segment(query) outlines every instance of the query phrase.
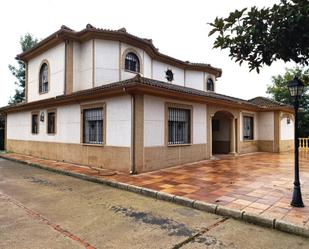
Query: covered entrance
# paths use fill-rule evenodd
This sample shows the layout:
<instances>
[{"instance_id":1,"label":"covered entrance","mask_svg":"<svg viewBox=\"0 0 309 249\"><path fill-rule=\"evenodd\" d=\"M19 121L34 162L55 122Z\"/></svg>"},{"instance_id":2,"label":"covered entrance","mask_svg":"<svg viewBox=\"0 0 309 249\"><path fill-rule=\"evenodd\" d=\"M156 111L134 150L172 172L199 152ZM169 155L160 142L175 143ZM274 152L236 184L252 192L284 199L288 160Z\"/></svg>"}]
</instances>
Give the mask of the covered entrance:
<instances>
[{"instance_id":1,"label":"covered entrance","mask_svg":"<svg viewBox=\"0 0 309 249\"><path fill-rule=\"evenodd\" d=\"M235 154L236 152L235 147L236 149L236 120L233 115L229 112L225 111L219 111L215 113L215 114L212 118L212 154L228 154L230 153Z\"/></svg>"}]
</instances>

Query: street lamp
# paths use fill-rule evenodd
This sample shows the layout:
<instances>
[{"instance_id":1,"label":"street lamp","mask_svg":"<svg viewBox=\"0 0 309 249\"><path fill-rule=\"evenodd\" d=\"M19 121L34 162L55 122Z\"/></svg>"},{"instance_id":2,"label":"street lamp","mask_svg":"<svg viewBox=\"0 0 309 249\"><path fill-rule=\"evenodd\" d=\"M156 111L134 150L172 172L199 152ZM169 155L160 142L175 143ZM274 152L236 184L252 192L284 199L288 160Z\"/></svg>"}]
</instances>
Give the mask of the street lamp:
<instances>
[{"instance_id":1,"label":"street lamp","mask_svg":"<svg viewBox=\"0 0 309 249\"><path fill-rule=\"evenodd\" d=\"M291 205L295 207L304 207L304 205L302 199L300 183L299 178L299 155L298 122L298 116L299 100L304 90L304 85L302 81L296 76L295 75L294 79L288 82L288 87L290 95L294 100L295 121L294 134L294 172L294 187L293 196L292 200Z\"/></svg>"}]
</instances>

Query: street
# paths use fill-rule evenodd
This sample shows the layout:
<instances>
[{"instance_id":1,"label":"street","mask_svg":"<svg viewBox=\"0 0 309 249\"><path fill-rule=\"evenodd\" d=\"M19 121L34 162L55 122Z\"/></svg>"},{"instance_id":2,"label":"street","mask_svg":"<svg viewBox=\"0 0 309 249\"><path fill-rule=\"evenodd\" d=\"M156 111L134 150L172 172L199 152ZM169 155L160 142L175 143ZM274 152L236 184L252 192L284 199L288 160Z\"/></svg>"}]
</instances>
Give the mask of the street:
<instances>
[{"instance_id":1,"label":"street","mask_svg":"<svg viewBox=\"0 0 309 249\"><path fill-rule=\"evenodd\" d=\"M54 173L6 160L0 158L0 248L91 248L217 248L239 249L246 248L254 249L273 248L309 248L309 239L272 230L248 224L234 220L142 196L132 193Z\"/></svg>"}]
</instances>

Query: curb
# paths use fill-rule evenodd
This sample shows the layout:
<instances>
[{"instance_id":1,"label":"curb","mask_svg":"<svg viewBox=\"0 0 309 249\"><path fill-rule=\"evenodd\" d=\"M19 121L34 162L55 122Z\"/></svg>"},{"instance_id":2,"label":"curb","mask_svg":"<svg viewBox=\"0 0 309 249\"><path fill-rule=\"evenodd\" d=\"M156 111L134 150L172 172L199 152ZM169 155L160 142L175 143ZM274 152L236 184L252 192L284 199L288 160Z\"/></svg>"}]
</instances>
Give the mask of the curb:
<instances>
[{"instance_id":1,"label":"curb","mask_svg":"<svg viewBox=\"0 0 309 249\"><path fill-rule=\"evenodd\" d=\"M248 213L244 211L233 209L218 205L196 200L174 195L137 186L105 179L101 179L94 177L89 176L82 174L59 169L28 162L12 158L8 158L0 154L0 158L15 162L21 163L25 165L42 169L56 173L58 173L87 181L105 185L134 193L139 194L156 199L173 203L184 206L193 208L202 211L242 221L267 228L271 228L279 231L284 232L291 234L298 235L309 238L309 228L306 228L280 220L275 219L261 216L253 213Z\"/></svg>"}]
</instances>

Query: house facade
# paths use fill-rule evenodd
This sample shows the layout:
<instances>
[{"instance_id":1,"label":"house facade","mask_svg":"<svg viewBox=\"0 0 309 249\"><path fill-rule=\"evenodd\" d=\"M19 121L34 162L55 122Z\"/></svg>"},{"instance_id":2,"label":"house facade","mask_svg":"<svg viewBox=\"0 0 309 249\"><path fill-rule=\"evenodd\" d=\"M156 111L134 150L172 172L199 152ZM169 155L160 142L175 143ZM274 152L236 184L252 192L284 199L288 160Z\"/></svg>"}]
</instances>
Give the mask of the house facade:
<instances>
[{"instance_id":1,"label":"house facade","mask_svg":"<svg viewBox=\"0 0 309 249\"><path fill-rule=\"evenodd\" d=\"M127 33L125 29L115 30L98 29L88 24L85 29L77 32L65 26L40 42L33 48L16 57L26 63L26 101L20 104L4 107L0 110L6 117L6 135L5 144L6 150L39 157L116 170L129 173L138 173L211 158L214 154L242 154L260 151L275 152L287 151L293 148L294 117L292 108L262 97L258 97L247 101L216 93L216 79L221 76L221 70L210 65L179 60L160 53L150 39L143 39Z\"/></svg>"}]
</instances>

